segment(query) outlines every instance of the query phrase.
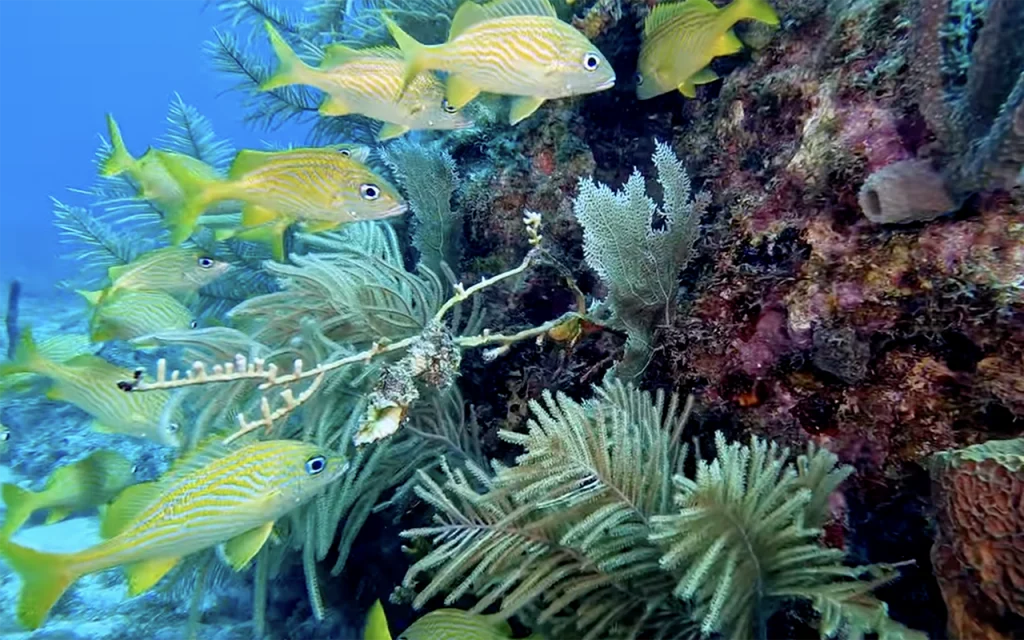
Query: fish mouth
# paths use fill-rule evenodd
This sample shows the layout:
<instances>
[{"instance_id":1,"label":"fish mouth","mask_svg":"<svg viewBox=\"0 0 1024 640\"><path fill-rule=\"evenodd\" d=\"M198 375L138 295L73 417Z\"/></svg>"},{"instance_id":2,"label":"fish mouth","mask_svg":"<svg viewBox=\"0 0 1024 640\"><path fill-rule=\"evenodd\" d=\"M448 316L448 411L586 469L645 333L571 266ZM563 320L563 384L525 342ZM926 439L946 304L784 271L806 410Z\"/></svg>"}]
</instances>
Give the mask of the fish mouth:
<instances>
[{"instance_id":1,"label":"fish mouth","mask_svg":"<svg viewBox=\"0 0 1024 640\"><path fill-rule=\"evenodd\" d=\"M611 88L615 85L615 78L613 77L597 86L595 90L600 91L605 90Z\"/></svg>"},{"instance_id":2,"label":"fish mouth","mask_svg":"<svg viewBox=\"0 0 1024 640\"><path fill-rule=\"evenodd\" d=\"M384 216L395 216L403 214L408 210L409 206L405 203L400 203L402 204L398 204L384 212Z\"/></svg>"}]
</instances>

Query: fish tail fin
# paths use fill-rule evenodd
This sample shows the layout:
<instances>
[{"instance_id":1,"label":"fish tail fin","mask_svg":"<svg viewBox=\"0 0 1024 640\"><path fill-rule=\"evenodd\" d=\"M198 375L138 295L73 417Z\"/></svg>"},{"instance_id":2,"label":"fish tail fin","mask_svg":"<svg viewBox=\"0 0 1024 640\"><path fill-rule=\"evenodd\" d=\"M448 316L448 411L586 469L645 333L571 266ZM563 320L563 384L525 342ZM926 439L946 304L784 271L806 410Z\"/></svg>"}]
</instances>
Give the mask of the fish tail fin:
<instances>
[{"instance_id":1,"label":"fish tail fin","mask_svg":"<svg viewBox=\"0 0 1024 640\"><path fill-rule=\"evenodd\" d=\"M309 73L315 73L315 70L299 58L291 47L269 21L265 21L264 26L269 36L272 47L278 60L278 66L275 72L267 79L260 84L260 90L265 91L296 84L304 84Z\"/></svg>"},{"instance_id":2,"label":"fish tail fin","mask_svg":"<svg viewBox=\"0 0 1024 640\"><path fill-rule=\"evenodd\" d=\"M167 163L168 172L181 189L184 195L179 204L165 211L164 224L170 231L172 245L177 246L190 237L195 230L199 218L207 208L220 199L227 182L199 175L173 163Z\"/></svg>"},{"instance_id":3,"label":"fish tail fin","mask_svg":"<svg viewBox=\"0 0 1024 640\"><path fill-rule=\"evenodd\" d=\"M36 509L36 502L37 494L31 491L10 483L4 483L0 489L0 493L7 509L3 525L0 529L0 537L7 539L22 527L25 522L29 519Z\"/></svg>"},{"instance_id":4,"label":"fish tail fin","mask_svg":"<svg viewBox=\"0 0 1024 640\"><path fill-rule=\"evenodd\" d=\"M106 118L112 149L111 153L100 165L100 175L107 177L113 177L131 169L136 161L134 157L130 155L124 143L119 127L111 114L107 114Z\"/></svg>"},{"instance_id":5,"label":"fish tail fin","mask_svg":"<svg viewBox=\"0 0 1024 640\"><path fill-rule=\"evenodd\" d=\"M21 335L12 360L0 363L0 378L19 373L40 373L47 360L39 351L33 338L31 329L27 327L22 330Z\"/></svg>"},{"instance_id":6,"label":"fish tail fin","mask_svg":"<svg viewBox=\"0 0 1024 640\"><path fill-rule=\"evenodd\" d=\"M774 26L780 25L779 16L767 0L736 0L724 10L732 13L736 20L745 19L753 19Z\"/></svg>"},{"instance_id":7,"label":"fish tail fin","mask_svg":"<svg viewBox=\"0 0 1024 640\"><path fill-rule=\"evenodd\" d=\"M427 54L432 47L421 43L404 31L391 17L384 13L382 17L387 29L397 44L403 55L406 63L403 75L401 93L403 93L413 79L420 73L427 70Z\"/></svg>"},{"instance_id":8,"label":"fish tail fin","mask_svg":"<svg viewBox=\"0 0 1024 640\"><path fill-rule=\"evenodd\" d=\"M36 629L41 625L54 605L73 582L81 576L72 568L69 555L47 553L21 546L0 538L0 556L22 577L22 584L16 612L19 622L28 629Z\"/></svg>"}]
</instances>

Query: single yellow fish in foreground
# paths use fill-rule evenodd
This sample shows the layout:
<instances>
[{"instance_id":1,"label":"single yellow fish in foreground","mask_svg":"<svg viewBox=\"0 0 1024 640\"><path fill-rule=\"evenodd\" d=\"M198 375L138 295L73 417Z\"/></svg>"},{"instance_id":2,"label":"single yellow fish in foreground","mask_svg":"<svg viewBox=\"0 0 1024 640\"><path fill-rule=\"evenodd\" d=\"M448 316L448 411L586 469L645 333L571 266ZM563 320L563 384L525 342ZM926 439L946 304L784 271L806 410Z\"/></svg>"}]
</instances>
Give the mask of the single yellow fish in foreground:
<instances>
[{"instance_id":1,"label":"single yellow fish in foreground","mask_svg":"<svg viewBox=\"0 0 1024 640\"><path fill-rule=\"evenodd\" d=\"M279 62L277 72L260 86L263 91L296 84L313 86L329 94L318 110L322 116L338 116L359 114L385 122L377 136L378 141L394 138L410 130L428 129L443 130L463 129L472 126L472 122L445 101L443 83L433 74L419 74L402 93L402 81L405 65L401 51L392 47L380 47L358 50L337 44L326 46L324 59L319 68L310 67L298 57L268 21L266 27Z\"/></svg>"},{"instance_id":2,"label":"single yellow fish in foreground","mask_svg":"<svg viewBox=\"0 0 1024 640\"><path fill-rule=\"evenodd\" d=\"M79 355L95 353L99 347L93 343L89 335L83 334L59 334L40 341L36 347L41 357L54 362L63 363ZM12 392L25 392L30 390L39 376L32 373L14 373L0 377L0 394Z\"/></svg>"},{"instance_id":3,"label":"single yellow fish in foreground","mask_svg":"<svg viewBox=\"0 0 1024 640\"><path fill-rule=\"evenodd\" d=\"M0 363L0 378L19 373L34 373L51 380L52 384L46 394L49 399L71 403L90 414L94 419L92 426L96 431L117 433L146 438L158 443L175 447L180 445L178 433L183 418L179 410L165 417L163 413L171 395L161 390L137 394L125 393L118 388L117 382L134 378L134 372L116 366L97 356L89 354L77 356L61 364L45 358L37 349L30 329L24 329L13 360Z\"/></svg>"},{"instance_id":4,"label":"single yellow fish in foreground","mask_svg":"<svg viewBox=\"0 0 1024 640\"><path fill-rule=\"evenodd\" d=\"M179 244L191 234L200 215L215 204L226 201L237 201L243 203L242 231L237 237L269 243L278 260L284 258L283 233L290 224L297 221L306 223L307 229L315 232L330 229L345 223L396 216L408 208L395 188L354 157L350 150L327 147L323 148L302 148L271 152L244 150L238 153L231 167L228 180L206 180L171 171L185 189L187 196L182 208L168 215L173 244Z\"/></svg>"},{"instance_id":5,"label":"single yellow fish in foreground","mask_svg":"<svg viewBox=\"0 0 1024 640\"><path fill-rule=\"evenodd\" d=\"M507 621L488 615L471 613L463 610L451 608L443 608L428 613L416 620L399 636L399 640L509 640L514 635ZM374 603L369 612L364 632L363 640L392 640L385 613L379 600ZM523 640L542 640L542 636L536 633Z\"/></svg>"},{"instance_id":6,"label":"single yellow fish in foreground","mask_svg":"<svg viewBox=\"0 0 1024 640\"><path fill-rule=\"evenodd\" d=\"M116 451L99 450L82 459L59 468L50 475L42 491L34 492L6 482L2 487L2 498L7 507L7 514L0 533L0 537L8 538L20 528L37 510L49 509L45 524L52 524L67 518L72 512L102 505L111 501L133 481L134 466L128 459Z\"/></svg>"},{"instance_id":7,"label":"single yellow fish in foreground","mask_svg":"<svg viewBox=\"0 0 1024 640\"><path fill-rule=\"evenodd\" d=\"M211 445L182 460L160 481L131 487L109 507L103 531L114 536L93 547L70 554L52 554L0 540L0 554L23 580L17 608L18 621L31 630L42 624L54 604L74 581L85 575L121 566L127 575L130 597L140 594L152 587L185 556L219 545L223 556L236 571L244 568L268 540L275 521L308 500L340 476L348 468L344 460L316 446L293 440L275 440L253 443L220 456L211 454L219 448Z\"/></svg>"},{"instance_id":8,"label":"single yellow fish in foreground","mask_svg":"<svg viewBox=\"0 0 1024 640\"><path fill-rule=\"evenodd\" d=\"M740 20L753 19L772 25L779 25L779 19L773 8L764 0L735 0L721 10L708 0L685 0L677 3L662 3L655 6L645 20L643 39L638 60L637 83L637 99L644 100L678 89L685 97L695 97L696 85L713 82L719 77L708 66L715 57L730 55L739 51L744 47L731 28Z\"/></svg>"},{"instance_id":9,"label":"single yellow fish in foreground","mask_svg":"<svg viewBox=\"0 0 1024 640\"><path fill-rule=\"evenodd\" d=\"M476 97L481 91L516 96L510 111L510 123L515 124L529 116L546 100L596 92L610 88L615 84L615 73L601 52L579 31L559 19L548 0L495 0L481 6L469 0L461 5L453 18L447 42L436 45L423 45L406 33L385 14L384 22L405 56L407 66L404 78L405 86L423 70L447 71L447 101L452 108L460 109Z\"/></svg>"}]
</instances>

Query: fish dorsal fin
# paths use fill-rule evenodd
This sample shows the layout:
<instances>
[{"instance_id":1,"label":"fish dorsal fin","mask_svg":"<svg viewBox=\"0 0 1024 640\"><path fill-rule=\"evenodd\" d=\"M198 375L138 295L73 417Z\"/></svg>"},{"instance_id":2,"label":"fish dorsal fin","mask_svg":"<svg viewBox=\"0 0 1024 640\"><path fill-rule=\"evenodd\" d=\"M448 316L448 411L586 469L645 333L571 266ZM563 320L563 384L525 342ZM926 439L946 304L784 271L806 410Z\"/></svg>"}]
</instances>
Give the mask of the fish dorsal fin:
<instances>
[{"instance_id":1,"label":"fish dorsal fin","mask_svg":"<svg viewBox=\"0 0 1024 640\"><path fill-rule=\"evenodd\" d=\"M173 462L168 470L159 480L160 484L165 486L176 481L182 477L208 465L212 462L229 454L236 450L237 446L233 444L226 446L223 441L227 434L218 432L201 441L196 447L182 454Z\"/></svg>"},{"instance_id":2,"label":"fish dorsal fin","mask_svg":"<svg viewBox=\"0 0 1024 640\"><path fill-rule=\"evenodd\" d=\"M262 548L273 531L273 520L257 528L248 531L232 538L218 547L222 559L235 571L242 571Z\"/></svg>"},{"instance_id":3,"label":"fish dorsal fin","mask_svg":"<svg viewBox=\"0 0 1024 640\"><path fill-rule=\"evenodd\" d=\"M100 525L100 535L105 539L115 537L127 529L149 505L153 503L160 495L160 489L159 482L145 482L126 487L106 509Z\"/></svg>"},{"instance_id":4,"label":"fish dorsal fin","mask_svg":"<svg viewBox=\"0 0 1024 640\"><path fill-rule=\"evenodd\" d=\"M324 56L319 66L320 69L329 69L346 63L356 59L360 56L360 51L341 44L334 44L324 47Z\"/></svg>"},{"instance_id":5,"label":"fish dorsal fin","mask_svg":"<svg viewBox=\"0 0 1024 640\"><path fill-rule=\"evenodd\" d=\"M253 150L241 150L237 154L229 170L229 179L235 180L248 173L272 161L280 152L268 152Z\"/></svg>"},{"instance_id":6,"label":"fish dorsal fin","mask_svg":"<svg viewBox=\"0 0 1024 640\"><path fill-rule=\"evenodd\" d=\"M113 283L117 280L122 276L131 269L130 265L124 264L126 265L115 265L108 268L108 277Z\"/></svg>"},{"instance_id":7,"label":"fish dorsal fin","mask_svg":"<svg viewBox=\"0 0 1024 640\"><path fill-rule=\"evenodd\" d=\"M474 25L488 20L513 16L540 16L557 18L557 15L549 0L497 0L481 5L477 4L471 0L467 0L459 8L453 17L448 39L450 41Z\"/></svg>"},{"instance_id":8,"label":"fish dorsal fin","mask_svg":"<svg viewBox=\"0 0 1024 640\"><path fill-rule=\"evenodd\" d=\"M718 8L708 0L686 0L682 2L660 3L653 8L644 23L644 36L649 37L654 32L681 14L690 11L717 12Z\"/></svg>"},{"instance_id":9,"label":"fish dorsal fin","mask_svg":"<svg viewBox=\"0 0 1024 640\"><path fill-rule=\"evenodd\" d=\"M401 50L396 47L382 46L357 49L340 44L332 44L324 47L324 57L320 64L320 70L327 70L355 60L371 58L394 60L404 60Z\"/></svg>"}]
</instances>

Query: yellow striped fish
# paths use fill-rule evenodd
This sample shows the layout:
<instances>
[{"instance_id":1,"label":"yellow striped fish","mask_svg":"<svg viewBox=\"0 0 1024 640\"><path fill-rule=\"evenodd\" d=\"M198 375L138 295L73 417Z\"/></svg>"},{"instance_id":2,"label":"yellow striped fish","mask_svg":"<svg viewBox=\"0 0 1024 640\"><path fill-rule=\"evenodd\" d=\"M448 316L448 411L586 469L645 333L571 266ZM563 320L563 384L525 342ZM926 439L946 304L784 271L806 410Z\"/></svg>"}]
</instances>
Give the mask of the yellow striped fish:
<instances>
[{"instance_id":1,"label":"yellow striped fish","mask_svg":"<svg viewBox=\"0 0 1024 640\"><path fill-rule=\"evenodd\" d=\"M150 147L142 157L136 159L127 150L117 123L111 114L107 114L107 124L113 152L100 164L100 175L107 177L111 177L126 173L139 188L139 196L150 201L164 213L181 207L185 194L177 180L172 176L168 168L172 166L180 173L190 173L201 179L215 179L218 175L217 171L207 164L189 155L160 150Z\"/></svg>"},{"instance_id":2,"label":"yellow striped fish","mask_svg":"<svg viewBox=\"0 0 1024 640\"><path fill-rule=\"evenodd\" d=\"M176 447L180 445L178 434L182 418L178 410L165 417L163 413L170 398L169 392L159 390L145 393L125 393L118 388L117 382L132 379L135 372L114 365L97 356L87 354L78 356L64 363L57 363L47 359L40 354L33 340L31 330L24 329L13 360L0 363L0 379L14 373L34 373L50 379L52 383L46 394L48 398L73 404L91 415L94 419L92 427L101 432L111 432L146 438L161 444Z\"/></svg>"},{"instance_id":3,"label":"yellow striped fish","mask_svg":"<svg viewBox=\"0 0 1024 640\"><path fill-rule=\"evenodd\" d=\"M314 86L329 95L319 108L320 115L333 116L359 114L384 122L376 139L385 140L397 137L410 130L428 129L445 130L464 129L472 126L472 122L445 101L443 84L434 74L419 74L402 93L404 61L401 51L391 46L357 50L338 44L325 47L325 56L319 68L310 67L298 57L268 21L266 27L280 64L275 74L261 85L263 91L296 84Z\"/></svg>"},{"instance_id":4,"label":"yellow striped fish","mask_svg":"<svg viewBox=\"0 0 1024 640\"><path fill-rule=\"evenodd\" d=\"M428 613L416 620L399 636L399 640L507 640L513 637L512 630L507 622L499 618L481 614L475 614L455 608L443 608ZM371 608L365 628L363 640L392 640L382 605L378 599ZM542 635L535 633L525 640L542 640Z\"/></svg>"},{"instance_id":5,"label":"yellow striped fish","mask_svg":"<svg viewBox=\"0 0 1024 640\"><path fill-rule=\"evenodd\" d=\"M204 251L193 247L173 246L156 249L143 254L129 264L110 267L107 272L112 285L99 292L91 292L85 297L101 299L123 290L144 291L159 291L184 299L191 297L202 287L212 282L230 268L230 264L215 258Z\"/></svg>"},{"instance_id":6,"label":"yellow striped fish","mask_svg":"<svg viewBox=\"0 0 1024 640\"><path fill-rule=\"evenodd\" d=\"M46 359L58 363L65 362L79 355L94 353L98 347L94 345L89 335L83 334L59 334L40 341L36 347L40 355ZM10 392L22 392L30 389L34 381L39 377L32 373L13 373L0 379L0 394Z\"/></svg>"},{"instance_id":7,"label":"yellow striped fish","mask_svg":"<svg viewBox=\"0 0 1024 640\"><path fill-rule=\"evenodd\" d=\"M6 517L0 532L0 537L8 538L19 529L37 510L49 509L45 523L52 524L65 519L73 512L103 505L111 501L133 481L134 465L117 451L102 450L94 452L82 459L57 469L50 475L41 491L34 492L9 483L2 484L2 498L7 507Z\"/></svg>"},{"instance_id":8,"label":"yellow striped fish","mask_svg":"<svg viewBox=\"0 0 1024 640\"><path fill-rule=\"evenodd\" d=\"M407 34L385 14L385 24L404 54L406 61L404 86L425 69L448 72L446 99L452 108L461 109L482 91L515 96L510 113L510 123L515 124L529 116L546 100L601 91L613 87L616 74L602 53L579 31L559 19L548 0L496 0L480 6L469 0L460 6L453 19L447 42L437 45L423 45Z\"/></svg>"},{"instance_id":9,"label":"yellow striped fish","mask_svg":"<svg viewBox=\"0 0 1024 640\"><path fill-rule=\"evenodd\" d=\"M103 342L116 339L129 340L161 331L195 328L197 324L191 311L171 295L158 291L144 291L122 290L106 296L103 292L91 292L79 291L93 308L90 323L90 337L95 342Z\"/></svg>"},{"instance_id":10,"label":"yellow striped fish","mask_svg":"<svg viewBox=\"0 0 1024 640\"><path fill-rule=\"evenodd\" d=\"M735 0L721 10L708 0L685 0L681 2L657 4L646 18L638 63L636 94L639 100L645 100L677 89L685 96L692 98L696 95L696 85L714 82L718 77L708 66L715 57L734 54L744 47L731 28L742 19L752 19L778 26L779 19L773 8L764 0Z\"/></svg>"},{"instance_id":11,"label":"yellow striped fish","mask_svg":"<svg viewBox=\"0 0 1024 640\"><path fill-rule=\"evenodd\" d=\"M190 175L180 175L181 181L188 195L182 208L167 217L172 229L172 244L178 244L191 234L200 215L212 205L225 201L243 202L242 219L243 232L238 237L268 243L279 260L284 258L283 233L295 221L305 222L308 231L316 232L333 228L344 223L389 217L403 213L407 206L395 188L342 148L322 148L302 148L271 152L244 150L237 154L226 180L200 180Z\"/></svg>"},{"instance_id":12,"label":"yellow striped fish","mask_svg":"<svg viewBox=\"0 0 1024 640\"><path fill-rule=\"evenodd\" d=\"M20 623L31 630L43 623L53 605L73 582L85 575L120 566L126 571L130 597L144 592L157 583L182 557L216 546L231 567L241 571L260 550L272 532L274 522L309 499L343 474L347 466L344 460L310 444L289 440L274 440L254 443L222 455L210 456L202 452L176 466L161 481L131 487L112 504L105 517L104 532L114 536L90 548L70 554L45 553L0 539L0 554L23 579L16 613Z\"/></svg>"}]
</instances>

